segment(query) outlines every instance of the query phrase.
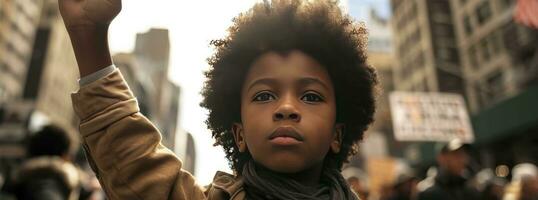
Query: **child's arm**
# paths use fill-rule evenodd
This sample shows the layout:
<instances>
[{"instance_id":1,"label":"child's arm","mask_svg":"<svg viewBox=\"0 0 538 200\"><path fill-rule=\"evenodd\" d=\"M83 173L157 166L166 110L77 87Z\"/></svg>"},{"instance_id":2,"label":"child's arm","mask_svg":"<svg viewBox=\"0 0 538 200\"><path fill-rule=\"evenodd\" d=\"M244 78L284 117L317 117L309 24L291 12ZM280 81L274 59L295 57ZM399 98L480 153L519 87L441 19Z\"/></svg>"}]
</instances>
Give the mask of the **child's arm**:
<instances>
[{"instance_id":1,"label":"child's arm","mask_svg":"<svg viewBox=\"0 0 538 200\"><path fill-rule=\"evenodd\" d=\"M59 5L61 14L70 37L78 65L81 77L86 76L100 69L108 66L112 64L107 38L109 25L112 20L121 11L121 0L59 0Z\"/></svg>"},{"instance_id":2,"label":"child's arm","mask_svg":"<svg viewBox=\"0 0 538 200\"><path fill-rule=\"evenodd\" d=\"M82 136L83 145L90 163L109 199L204 199L203 191L196 185L192 176L181 169L181 161L170 151L160 144L161 137L157 129L139 111L138 104L118 70L114 69L111 73L102 78L82 86L78 92L72 95L73 104L75 111L80 118L80 132ZM112 63L108 47L107 37L108 27L113 18L118 14L121 8L121 0L59 0L60 10L72 42L81 76L85 77L111 65Z\"/></svg>"}]
</instances>

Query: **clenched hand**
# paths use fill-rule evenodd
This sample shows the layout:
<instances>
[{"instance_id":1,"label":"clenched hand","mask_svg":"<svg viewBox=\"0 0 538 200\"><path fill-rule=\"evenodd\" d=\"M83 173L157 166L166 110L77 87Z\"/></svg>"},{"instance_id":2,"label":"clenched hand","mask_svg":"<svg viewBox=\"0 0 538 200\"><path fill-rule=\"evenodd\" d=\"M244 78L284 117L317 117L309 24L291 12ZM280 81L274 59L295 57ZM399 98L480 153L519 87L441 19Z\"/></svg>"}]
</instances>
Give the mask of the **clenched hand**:
<instances>
[{"instance_id":1,"label":"clenched hand","mask_svg":"<svg viewBox=\"0 0 538 200\"><path fill-rule=\"evenodd\" d=\"M121 10L121 0L59 0L59 6L62 17L67 28L68 29L81 26L85 27L90 26L97 26L108 25Z\"/></svg>"}]
</instances>

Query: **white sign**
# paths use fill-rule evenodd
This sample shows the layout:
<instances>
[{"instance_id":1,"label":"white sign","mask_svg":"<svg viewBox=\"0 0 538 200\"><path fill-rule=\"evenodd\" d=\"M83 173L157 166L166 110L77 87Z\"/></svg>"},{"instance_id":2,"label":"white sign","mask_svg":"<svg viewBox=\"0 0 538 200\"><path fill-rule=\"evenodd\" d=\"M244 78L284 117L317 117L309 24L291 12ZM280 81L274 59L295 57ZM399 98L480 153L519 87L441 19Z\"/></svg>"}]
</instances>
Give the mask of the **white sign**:
<instances>
[{"instance_id":1,"label":"white sign","mask_svg":"<svg viewBox=\"0 0 538 200\"><path fill-rule=\"evenodd\" d=\"M396 140L401 141L431 141L446 142L457 138L467 143L473 143L474 137L468 114L466 110L464 100L459 94L436 93L404 92L398 91L391 93L389 97L393 124L393 128Z\"/></svg>"}]
</instances>

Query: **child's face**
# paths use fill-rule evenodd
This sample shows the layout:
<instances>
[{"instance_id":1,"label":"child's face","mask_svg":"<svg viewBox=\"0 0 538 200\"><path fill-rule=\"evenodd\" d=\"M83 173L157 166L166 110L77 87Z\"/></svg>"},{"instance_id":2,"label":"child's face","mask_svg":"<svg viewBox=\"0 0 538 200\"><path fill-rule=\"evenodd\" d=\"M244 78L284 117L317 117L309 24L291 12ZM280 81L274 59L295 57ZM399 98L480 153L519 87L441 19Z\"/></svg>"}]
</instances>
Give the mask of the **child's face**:
<instances>
[{"instance_id":1,"label":"child's face","mask_svg":"<svg viewBox=\"0 0 538 200\"><path fill-rule=\"evenodd\" d=\"M337 153L340 148L341 124L335 125L336 113L335 95L331 80L325 68L312 58L300 51L292 51L285 55L272 52L261 55L252 65L247 75L242 89L241 100L241 115L242 123L234 124L233 129L236 143L243 152L248 151L256 162L274 171L285 173L294 173L310 169L322 168L323 161L329 150Z\"/></svg>"}]
</instances>

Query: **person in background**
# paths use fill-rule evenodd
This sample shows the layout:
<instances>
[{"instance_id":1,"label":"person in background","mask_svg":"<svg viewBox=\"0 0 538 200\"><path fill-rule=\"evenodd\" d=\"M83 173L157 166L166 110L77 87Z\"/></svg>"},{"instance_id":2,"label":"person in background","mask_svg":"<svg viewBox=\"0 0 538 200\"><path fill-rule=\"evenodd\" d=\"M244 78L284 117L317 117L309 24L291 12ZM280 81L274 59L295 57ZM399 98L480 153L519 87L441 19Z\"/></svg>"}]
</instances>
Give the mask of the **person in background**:
<instances>
[{"instance_id":1,"label":"person in background","mask_svg":"<svg viewBox=\"0 0 538 200\"><path fill-rule=\"evenodd\" d=\"M530 163L522 163L513 167L512 172L512 178L510 183L506 187L506 191L504 195L503 200L538 200L538 168L534 164Z\"/></svg>"},{"instance_id":2,"label":"person in background","mask_svg":"<svg viewBox=\"0 0 538 200\"><path fill-rule=\"evenodd\" d=\"M495 178L487 182L484 188L481 193L482 198L480 199L485 200L501 200L503 196L504 192L504 188L506 184L504 180L504 179L499 178Z\"/></svg>"},{"instance_id":3,"label":"person in background","mask_svg":"<svg viewBox=\"0 0 538 200\"><path fill-rule=\"evenodd\" d=\"M411 174L400 174L397 178L392 187L392 195L387 199L390 200L412 200L416 199L418 179L414 176Z\"/></svg>"},{"instance_id":4,"label":"person in background","mask_svg":"<svg viewBox=\"0 0 538 200\"><path fill-rule=\"evenodd\" d=\"M526 176L522 178L521 191L521 196L520 200L538 200L538 178L535 176Z\"/></svg>"},{"instance_id":5,"label":"person in background","mask_svg":"<svg viewBox=\"0 0 538 200\"><path fill-rule=\"evenodd\" d=\"M368 180L367 176L361 169L354 167L348 167L343 170L342 169L342 174L353 191L358 195L361 200L367 200L369 196L368 186Z\"/></svg>"},{"instance_id":6,"label":"person in background","mask_svg":"<svg viewBox=\"0 0 538 200\"><path fill-rule=\"evenodd\" d=\"M504 189L507 181L503 178L496 176L492 168L486 168L481 170L475 175L474 180L476 187L481 194L481 200L501 200L504 194Z\"/></svg>"},{"instance_id":7,"label":"person in background","mask_svg":"<svg viewBox=\"0 0 538 200\"><path fill-rule=\"evenodd\" d=\"M475 200L480 198L479 192L475 189L467 185L467 179L468 175L466 169L470 159L467 151L469 146L456 139L449 142L443 146L437 156L437 160L439 167L439 172L436 177L434 185L424 191L419 193L418 200Z\"/></svg>"},{"instance_id":8,"label":"person in background","mask_svg":"<svg viewBox=\"0 0 538 200\"><path fill-rule=\"evenodd\" d=\"M15 176L12 191L17 199L22 200L32 200L36 199L45 200L65 200L78 199L80 184L79 173L77 169L71 162L71 153L75 146L74 138L69 135L64 129L54 125L47 125L37 132L33 134L28 138L27 147L27 152L28 160L22 164Z\"/></svg>"}]
</instances>

